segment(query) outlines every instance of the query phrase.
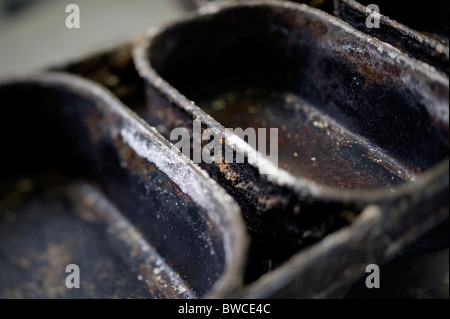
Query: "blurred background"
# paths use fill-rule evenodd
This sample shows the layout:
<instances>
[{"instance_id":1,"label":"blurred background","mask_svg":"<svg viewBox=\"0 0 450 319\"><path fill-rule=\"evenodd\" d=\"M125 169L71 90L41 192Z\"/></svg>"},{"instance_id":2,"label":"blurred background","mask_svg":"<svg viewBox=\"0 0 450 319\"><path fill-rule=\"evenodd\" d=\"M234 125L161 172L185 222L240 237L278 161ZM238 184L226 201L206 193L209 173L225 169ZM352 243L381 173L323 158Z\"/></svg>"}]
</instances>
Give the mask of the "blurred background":
<instances>
[{"instance_id":1,"label":"blurred background","mask_svg":"<svg viewBox=\"0 0 450 319\"><path fill-rule=\"evenodd\" d=\"M47 66L60 64L66 61L125 41L135 36L143 34L152 26L177 18L184 13L185 9L178 0L75 0L64 1L58 0L0 0L0 77L18 72L42 68ZM66 29L65 21L69 13L65 12L66 6L72 3L77 4L80 9L80 29Z\"/></svg>"}]
</instances>

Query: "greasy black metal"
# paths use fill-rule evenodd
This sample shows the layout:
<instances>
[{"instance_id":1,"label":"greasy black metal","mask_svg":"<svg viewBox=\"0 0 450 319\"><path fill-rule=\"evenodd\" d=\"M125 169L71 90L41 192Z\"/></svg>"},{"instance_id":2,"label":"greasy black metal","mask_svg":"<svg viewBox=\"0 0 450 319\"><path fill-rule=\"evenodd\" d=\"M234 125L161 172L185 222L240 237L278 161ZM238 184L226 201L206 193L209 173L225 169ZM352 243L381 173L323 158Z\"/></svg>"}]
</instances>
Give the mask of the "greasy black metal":
<instances>
[{"instance_id":1,"label":"greasy black metal","mask_svg":"<svg viewBox=\"0 0 450 319\"><path fill-rule=\"evenodd\" d=\"M26 77L4 81L0 86L0 99L2 103L0 130L2 141L0 200L0 296L6 298L34 297L43 298L176 298L225 297L235 293L242 283L242 270L246 241L238 207L228 195L203 172L185 158L152 128L148 126L107 91L95 83L64 73L38 73ZM65 267L72 263L80 265L82 289L67 289L65 285Z\"/></svg>"},{"instance_id":2,"label":"greasy black metal","mask_svg":"<svg viewBox=\"0 0 450 319\"><path fill-rule=\"evenodd\" d=\"M282 265L253 284L248 293L252 297L291 296L329 296L336 293L369 263L388 259L407 243L417 238L448 215L448 78L426 64L413 59L384 43L359 32L333 17L304 5L271 1L241 1L208 6L180 22L152 31L135 50L134 56L138 71L147 82L147 110L141 116L168 138L172 129L180 126L191 130L193 119L201 121L203 129L210 128L225 137L224 127L279 127L280 168L271 176L259 174L259 165L229 163L199 164L239 202L252 240L252 247L246 275L247 281L255 280L266 270ZM252 152L247 144L241 142L236 147ZM306 248L287 263L282 263L301 249ZM214 108L217 101L224 107Z\"/></svg>"},{"instance_id":3,"label":"greasy black metal","mask_svg":"<svg viewBox=\"0 0 450 319\"><path fill-rule=\"evenodd\" d=\"M366 21L370 13L366 6L373 3L373 1L367 0L362 0L358 2L354 0L335 0L335 14L343 20L359 30L388 43L417 59L428 63L434 66L441 71L449 75L449 26L448 22L449 8L449 1L445 0L433 0L425 2L416 0L414 1L377 1L376 3L380 9L380 28L367 28Z\"/></svg>"}]
</instances>

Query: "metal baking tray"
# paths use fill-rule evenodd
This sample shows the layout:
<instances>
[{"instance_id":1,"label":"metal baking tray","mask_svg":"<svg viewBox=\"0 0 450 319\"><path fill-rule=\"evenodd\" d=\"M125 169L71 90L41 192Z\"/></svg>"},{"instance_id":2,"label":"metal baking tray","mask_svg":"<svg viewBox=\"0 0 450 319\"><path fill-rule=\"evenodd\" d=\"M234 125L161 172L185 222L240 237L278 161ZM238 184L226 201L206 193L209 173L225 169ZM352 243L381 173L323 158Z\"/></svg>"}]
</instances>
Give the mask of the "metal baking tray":
<instances>
[{"instance_id":1,"label":"metal baking tray","mask_svg":"<svg viewBox=\"0 0 450 319\"><path fill-rule=\"evenodd\" d=\"M321 251L321 242L328 243L327 236L339 230L350 234L356 223L360 232L365 228L357 223L371 204L379 207L379 221L387 237L401 229L413 238L422 234L422 222L414 226L414 232L409 232L406 220L428 218L440 220L446 216L440 208L447 208L448 168L448 78L428 65L411 58L388 45L354 29L347 24L323 12L304 5L273 1L241 1L213 4L176 23L153 30L134 50L134 59L141 77L146 80L147 105L142 117L168 138L174 129L181 126L192 131L194 120L201 122L202 128L214 131L224 144L249 155L247 159L258 156L254 149L228 132L225 128L279 128L279 165L270 175L260 174L269 165L264 162L239 164L224 162L199 164L234 197L241 207L248 231L253 239L246 279L250 283L268 270L278 267L300 250L310 246L316 259L310 258L307 264L316 265L319 259L323 269L335 269L337 278L350 277L357 273L345 269L360 269L368 257L378 261L389 258L403 245L368 236L364 244L372 254L354 253L349 241L340 253L343 264L339 267L328 248ZM301 280L312 279L305 285L294 284L292 280L286 280L286 287L273 281L278 293L306 296L320 295L331 286L305 270L307 265L291 267L289 274L300 273ZM419 209L422 204L409 202L408 198L420 198L425 189L435 189L437 193L430 195L437 206ZM269 296L267 287L261 287L259 296ZM273 279L281 274L273 271ZM347 238L360 238L356 235Z\"/></svg>"},{"instance_id":2,"label":"metal baking tray","mask_svg":"<svg viewBox=\"0 0 450 319\"><path fill-rule=\"evenodd\" d=\"M242 1L207 6L172 24L152 29L147 36L55 68L78 76L41 74L2 86L0 95L9 97L15 113L5 118L5 131L20 119L21 126L52 137L33 136L38 141L55 141L54 131L59 133L56 144L31 143L36 149L19 148L27 140L7 139L11 154L67 152L67 157L46 156L30 172L42 171L42 167L62 167L63 172L76 172L63 180L62 198L71 217L52 227L48 245L62 240L72 256L96 256L104 265L126 265L106 273L93 269L85 283L94 282L98 290L82 297L130 297L185 298L206 297L295 298L340 297L362 275L367 264L385 262L448 217L448 79L445 75L380 41L360 32L332 16L304 5L274 1ZM235 149L248 152L246 159L259 153L242 140L230 137L224 127L277 127L279 131L279 167L271 174L261 174L261 163L192 163L170 144L170 134L174 128L192 129L194 119L201 122L202 130L211 129ZM53 260L50 256L39 259L41 251L35 219L25 218L24 234L28 234L37 249L32 253L12 235L15 223L5 224L3 254L31 258L30 264ZM12 171L5 170L6 190L19 188L19 195L36 184L31 177L16 177L29 163L29 157L15 155L2 167L17 167ZM38 221L49 222L44 212L57 205L36 209L40 205L26 205L20 195L17 208L6 210L5 222L15 218L20 207L37 211ZM66 238L72 223L81 223L84 234L91 225L91 210L99 220L90 235ZM170 285L158 275L161 262L167 272L178 285ZM26 263L13 260L9 268L12 274L20 272ZM45 111L49 97L63 112ZM193 194L192 182L201 184L207 195ZM40 88L36 94L26 94L27 81ZM27 291L30 281L19 281L18 291ZM55 184L52 180L41 189L51 194ZM20 110L33 110L25 124ZM249 251L241 219L242 215L249 237ZM13 280L4 274L0 279L14 287ZM213 253L205 260L197 257L208 251ZM64 296L52 294L54 286L50 286L45 296ZM202 245L197 246L194 239L199 232ZM62 270L57 284L64 283L65 275ZM123 223L127 225L119 231L110 231ZM113 250L114 261L103 252ZM109 274L117 281L100 280ZM182 231L183 223L189 226L187 234ZM67 258L64 262L75 262L80 258ZM87 292L63 291L67 295ZM62 163L53 163L54 158L63 158ZM155 173L155 183L146 181ZM85 260L80 269L90 269ZM33 290L35 297L40 288L35 285Z\"/></svg>"},{"instance_id":3,"label":"metal baking tray","mask_svg":"<svg viewBox=\"0 0 450 319\"><path fill-rule=\"evenodd\" d=\"M4 81L0 84L0 97L3 106L0 121L2 141L0 209L2 213L0 221L0 297L5 298L175 298L226 297L240 287L245 255L246 239L238 207L224 191L202 171L185 158L158 133L140 119L106 90L92 82L69 74L44 72ZM79 265L81 289L67 289L65 267L71 264Z\"/></svg>"}]
</instances>

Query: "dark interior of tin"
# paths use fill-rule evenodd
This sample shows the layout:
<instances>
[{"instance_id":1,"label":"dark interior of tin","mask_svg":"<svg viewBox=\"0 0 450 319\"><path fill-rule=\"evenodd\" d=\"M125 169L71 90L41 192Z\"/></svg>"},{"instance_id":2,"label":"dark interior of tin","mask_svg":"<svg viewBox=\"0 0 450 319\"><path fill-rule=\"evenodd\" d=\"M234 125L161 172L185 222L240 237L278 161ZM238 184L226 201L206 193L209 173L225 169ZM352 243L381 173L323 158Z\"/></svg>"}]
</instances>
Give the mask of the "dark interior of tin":
<instances>
[{"instance_id":1,"label":"dark interior of tin","mask_svg":"<svg viewBox=\"0 0 450 319\"><path fill-rule=\"evenodd\" d=\"M226 9L211 17L204 17L169 28L153 38L149 51L151 66L170 84L228 128L265 127L279 127L279 166L296 176L300 176L338 188L353 189L367 189L379 187L395 188L398 184L409 180L448 156L448 122L440 128L430 116L421 96L409 87L399 87L396 82L387 84L373 78L383 75L374 69L362 75L349 60L342 48L326 43L328 31L326 23L296 12L259 6L252 8ZM363 45L355 41L351 46Z\"/></svg>"},{"instance_id":2,"label":"dark interior of tin","mask_svg":"<svg viewBox=\"0 0 450 319\"><path fill-rule=\"evenodd\" d=\"M123 213L165 260L168 264L187 284L193 295L201 296L208 292L222 272L225 264L225 252L221 235L213 228L206 225L205 211L165 175L153 167L147 167L147 163L139 163L135 155L127 153L136 167L146 167L146 172L125 170L118 153L124 151L105 136L95 145L91 144L92 137L85 126L90 117L95 120L99 134L106 128L119 127L122 123L105 123L106 119L99 115L97 102L94 97L76 93L61 86L47 87L21 84L0 87L0 98L4 106L0 120L0 131L2 138L0 201L0 254L5 256L0 277L0 295L7 297L22 296L34 298L60 297L79 298L130 298L171 297L175 288L170 285L152 284L159 277L152 273L142 279L138 279L142 269L126 246L122 248L112 241L108 230L110 226L105 220L91 223L89 215L86 220L77 215L76 208L81 205L86 211L83 216L105 207L77 202L70 193L71 186L86 183L96 189ZM69 290L64 287L65 270L57 268L64 263L78 263L83 272L84 284L92 288ZM42 272L62 275L39 289L26 289L28 281L36 281ZM46 264L41 258L42 254L50 256ZM68 257L59 261L60 255Z\"/></svg>"}]
</instances>

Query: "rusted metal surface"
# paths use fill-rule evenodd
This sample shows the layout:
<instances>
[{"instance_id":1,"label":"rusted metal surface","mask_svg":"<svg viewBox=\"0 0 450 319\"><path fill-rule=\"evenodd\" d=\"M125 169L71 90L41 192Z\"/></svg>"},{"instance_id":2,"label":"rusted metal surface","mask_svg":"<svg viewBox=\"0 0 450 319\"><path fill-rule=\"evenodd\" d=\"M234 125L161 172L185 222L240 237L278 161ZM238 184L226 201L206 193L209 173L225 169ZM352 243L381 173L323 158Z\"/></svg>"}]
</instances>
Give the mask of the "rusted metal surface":
<instances>
[{"instance_id":1,"label":"rusted metal surface","mask_svg":"<svg viewBox=\"0 0 450 319\"><path fill-rule=\"evenodd\" d=\"M0 87L0 98L7 107L2 110L1 122L2 144L9 155L2 157L2 211L8 211L10 217L0 221L1 228L0 293L2 297L14 297L165 298L225 297L240 287L246 241L237 206L229 196L205 174L186 159L154 130L140 120L114 97L100 86L74 76L60 73L40 73L20 79L11 80ZM65 287L65 266L73 262L80 266L83 289L71 291ZM25 111L28 117L19 116ZM10 185L18 185L17 191Z\"/></svg>"},{"instance_id":2,"label":"rusted metal surface","mask_svg":"<svg viewBox=\"0 0 450 319\"><path fill-rule=\"evenodd\" d=\"M280 265L299 250L309 246L325 269L335 267L332 273L347 280L354 273L343 269L357 269L370 257L374 262L389 258L407 242L406 238L391 241L392 247L388 249L388 242L379 239L401 230L412 239L446 217L439 208L449 206L443 193L448 187L445 162L448 157L448 78L427 65L412 59L382 42L361 33L335 18L303 5L278 2L243 1L209 6L178 23L157 29L136 48L134 56L140 74L147 82L147 113L142 115L150 124L156 126L168 138L171 131L180 125L190 130L193 119L201 120L203 128L211 128L225 137L225 127L278 127L280 132L280 167L273 176L259 175L260 166L248 164L201 164L240 204L249 231L253 239L246 279L249 283L268 270ZM328 255L332 253L320 244L326 236L337 231L355 235L355 241L375 226L368 223L363 227L353 226L362 210L367 210L367 205L378 205L380 212L379 227L387 231L378 237L367 235L364 241L356 241L367 252L353 255L350 242L337 250L347 261L336 267ZM286 283L271 281L272 287L282 287L293 296L328 296L332 289L324 288L331 283L316 284L315 293L298 287L308 287L322 275L312 276L314 258L310 258L311 266L287 266L301 278L311 278L307 285L299 285L286 279ZM439 206L416 213L423 190L420 186L428 172L440 165L440 174L432 175L437 189L432 196ZM407 200L404 215L396 204L409 196L417 199L414 205ZM255 295L268 297L272 295L268 286L255 283L261 293ZM414 226L403 221L416 219L423 221ZM236 146L250 151L247 143ZM282 271L273 271L273 279ZM403 225L398 229L391 225Z\"/></svg>"}]
</instances>

